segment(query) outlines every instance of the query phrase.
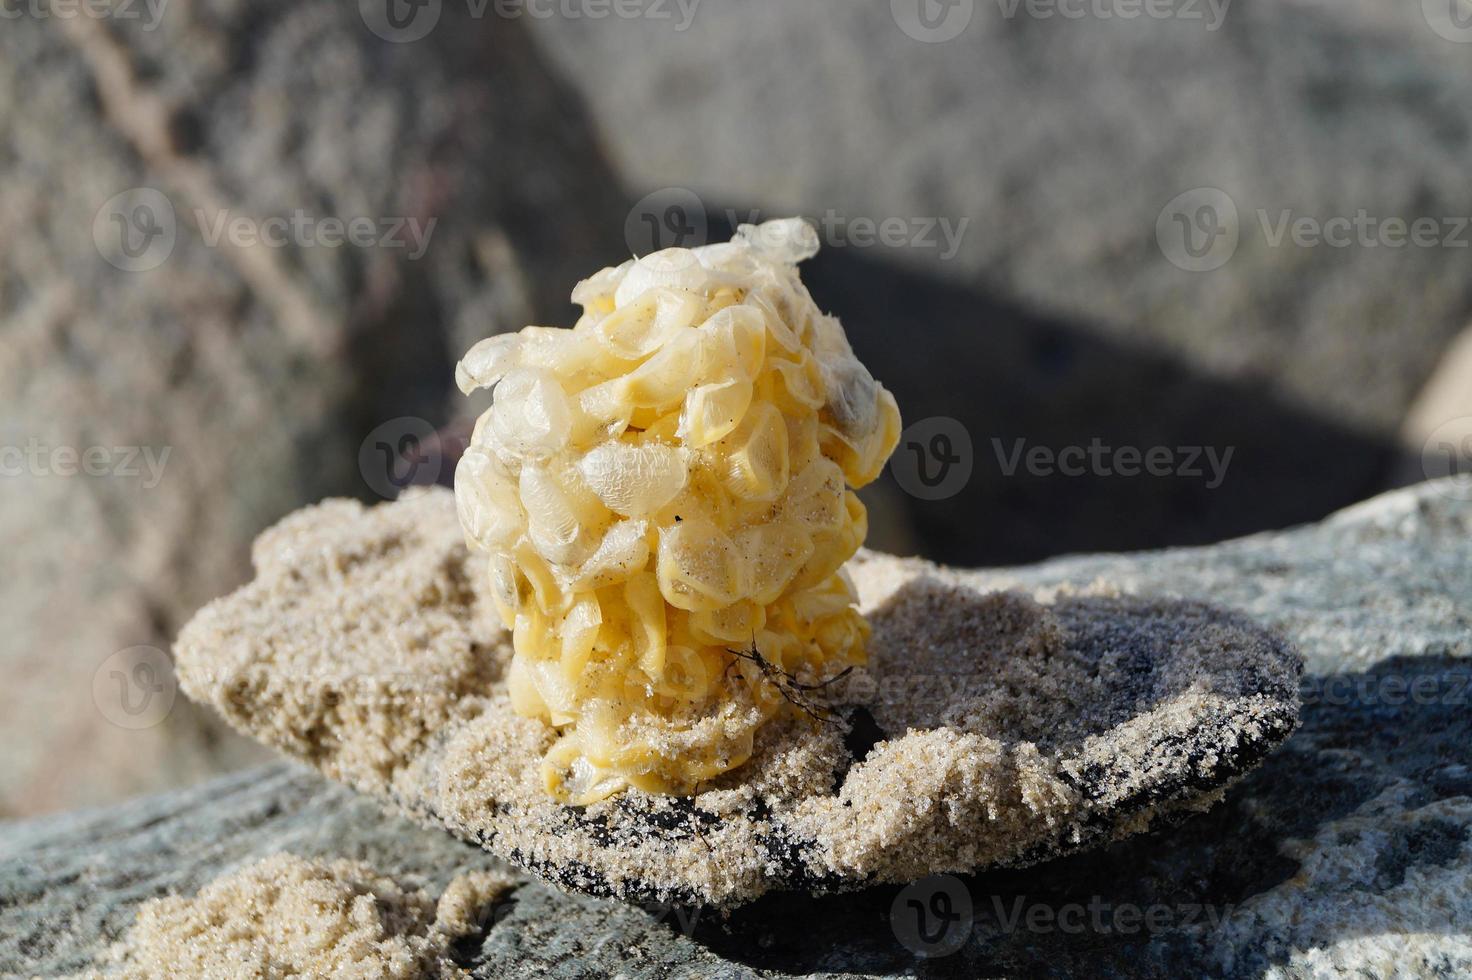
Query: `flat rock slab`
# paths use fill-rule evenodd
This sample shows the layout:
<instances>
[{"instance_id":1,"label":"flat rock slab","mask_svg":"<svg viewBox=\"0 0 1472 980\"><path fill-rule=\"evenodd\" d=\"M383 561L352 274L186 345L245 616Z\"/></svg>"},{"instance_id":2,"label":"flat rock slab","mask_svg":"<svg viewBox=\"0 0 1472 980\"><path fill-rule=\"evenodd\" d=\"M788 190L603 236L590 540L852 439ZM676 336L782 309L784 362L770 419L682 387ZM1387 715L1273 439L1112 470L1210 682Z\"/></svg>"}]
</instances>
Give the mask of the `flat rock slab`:
<instances>
[{"instance_id":1,"label":"flat rock slab","mask_svg":"<svg viewBox=\"0 0 1472 980\"><path fill-rule=\"evenodd\" d=\"M585 808L559 805L542 788L539 762L556 735L546 724L514 715L503 684L510 638L494 619L482 560L466 552L450 492L438 489L376 508L335 500L299 512L261 536L254 553L256 581L198 613L176 647L178 676L185 692L218 708L233 726L422 821L437 825L571 891L707 907L738 905L772 891L834 892L952 872L1030 864L1144 830L1215 802L1226 785L1256 765L1297 725L1300 660L1289 644L1244 617L1194 602L1123 596L1111 589L987 592L968 574L870 552L850 565L873 630L869 666L827 689L838 714L826 723L801 714L763 729L751 761L685 799L629 791Z\"/></svg>"},{"instance_id":2,"label":"flat rock slab","mask_svg":"<svg viewBox=\"0 0 1472 980\"><path fill-rule=\"evenodd\" d=\"M892 885L818 899L775 893L723 917L565 894L530 881L495 911L463 954L477 977L1059 976L1284 977L1393 974L1456 977L1472 974L1472 773L1467 746L1472 744L1472 508L1440 484L1390 494L1311 527L1201 549L1059 560L1031 568L975 574L993 587L1084 587L1101 576L1130 588L1212 596L1283 631L1306 655L1301 727L1284 746L1228 791L1221 805L1184 823L1036 866L959 878L971 907L942 938L956 951L917 960L906 902L927 897ZM82 968L127 928L138 903L165 892L191 893L216 876L275 851L364 860L388 874L418 874L439 888L458 870L493 862L482 850L382 813L372 800L284 764L105 809L0 826L0 974L53 976ZM1127 916L1156 911L1153 923Z\"/></svg>"}]
</instances>

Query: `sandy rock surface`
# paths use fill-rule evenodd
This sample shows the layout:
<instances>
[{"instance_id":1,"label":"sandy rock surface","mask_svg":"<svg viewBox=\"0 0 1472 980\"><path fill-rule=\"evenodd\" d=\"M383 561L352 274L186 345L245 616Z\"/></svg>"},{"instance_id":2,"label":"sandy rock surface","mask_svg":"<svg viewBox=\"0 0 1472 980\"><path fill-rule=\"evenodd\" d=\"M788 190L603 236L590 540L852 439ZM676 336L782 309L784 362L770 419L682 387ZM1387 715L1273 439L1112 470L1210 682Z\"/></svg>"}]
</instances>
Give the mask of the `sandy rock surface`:
<instances>
[{"instance_id":1,"label":"sandy rock surface","mask_svg":"<svg viewBox=\"0 0 1472 980\"><path fill-rule=\"evenodd\" d=\"M467 960L475 976L682 976L865 975L1031 975L1048 970L1102 976L1298 976L1361 972L1454 977L1471 970L1472 772L1469 767L1472 625L1472 508L1434 483L1384 496L1313 526L1207 548L1128 556L1097 556L986 574L997 584L1086 587L1102 576L1126 588L1208 596L1281 630L1301 649L1307 662L1302 727L1281 749L1228 793L1222 805L1181 825L1031 868L960 878L972 911L952 926L965 933L959 951L921 966L904 940L915 941L906 901L934 899L888 887L819 899L772 895L719 920L681 916L676 910L562 895L540 884L526 883L477 939ZM438 890L459 870L493 862L482 850L381 815L375 803L297 768L280 765L104 810L6 826L0 840L0 970L44 975L83 968L130 925L139 902L170 891L189 895L229 868L276 851L365 860L385 874L418 872Z\"/></svg>"},{"instance_id":2,"label":"sandy rock surface","mask_svg":"<svg viewBox=\"0 0 1472 980\"><path fill-rule=\"evenodd\" d=\"M200 611L174 645L182 691L217 708L236 729L571 890L636 899L731 907L775 890L834 891L999 865L1028 864L1149 828L1215 802L1227 784L1262 761L1296 726L1299 657L1290 645L1244 618L1198 603L1120 594L1105 582L1087 590L987 591L974 586L975 574L864 551L849 566L873 632L867 665L822 689L835 717L799 712L761 728L752 759L681 799L631 790L583 808L559 805L545 792L540 761L556 734L543 722L514 714L505 684L510 635L496 623L485 560L465 549L452 493L436 488L375 509L339 499L299 511L261 536L254 549L255 581Z\"/></svg>"}]
</instances>

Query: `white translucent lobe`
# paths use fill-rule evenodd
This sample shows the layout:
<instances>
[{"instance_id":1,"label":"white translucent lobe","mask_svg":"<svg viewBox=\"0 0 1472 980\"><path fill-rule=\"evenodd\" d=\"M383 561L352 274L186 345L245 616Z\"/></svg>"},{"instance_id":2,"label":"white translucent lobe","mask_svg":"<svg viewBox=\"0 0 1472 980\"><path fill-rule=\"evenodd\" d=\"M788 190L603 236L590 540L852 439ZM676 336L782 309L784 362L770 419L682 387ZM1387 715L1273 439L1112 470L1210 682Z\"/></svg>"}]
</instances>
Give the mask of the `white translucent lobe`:
<instances>
[{"instance_id":1,"label":"white translucent lobe","mask_svg":"<svg viewBox=\"0 0 1472 980\"><path fill-rule=\"evenodd\" d=\"M456 382L461 391L467 395L480 388L493 387L517 362L522 339L519 334L501 334L479 341L462 359L456 367Z\"/></svg>"},{"instance_id":2,"label":"white translucent lobe","mask_svg":"<svg viewBox=\"0 0 1472 980\"><path fill-rule=\"evenodd\" d=\"M628 271L619 285L614 296L616 306L621 307L631 302L648 290L657 287L668 287L698 292L703 290L707 281L707 271L692 250L681 248L668 248L638 259Z\"/></svg>"},{"instance_id":3,"label":"white translucent lobe","mask_svg":"<svg viewBox=\"0 0 1472 980\"><path fill-rule=\"evenodd\" d=\"M567 397L553 374L545 369L516 368L506 375L498 387L495 401L492 407L491 426L502 445L522 456L548 456L561 450L567 443L572 416L572 410Z\"/></svg>"},{"instance_id":4,"label":"white translucent lobe","mask_svg":"<svg viewBox=\"0 0 1472 980\"><path fill-rule=\"evenodd\" d=\"M589 450L578 462L578 468L588 486L608 508L622 515L633 517L650 515L674 498L685 485L688 475L682 452L679 448L657 443L634 445L612 439Z\"/></svg>"}]
</instances>

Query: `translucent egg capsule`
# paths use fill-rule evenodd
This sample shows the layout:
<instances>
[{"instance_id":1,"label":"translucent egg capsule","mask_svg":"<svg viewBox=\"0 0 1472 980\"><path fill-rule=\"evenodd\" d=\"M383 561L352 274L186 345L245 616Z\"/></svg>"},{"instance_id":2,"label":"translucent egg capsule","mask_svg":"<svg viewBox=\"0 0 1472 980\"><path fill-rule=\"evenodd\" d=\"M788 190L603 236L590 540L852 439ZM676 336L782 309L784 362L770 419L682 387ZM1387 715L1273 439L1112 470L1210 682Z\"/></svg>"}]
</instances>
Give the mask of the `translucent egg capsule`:
<instances>
[{"instance_id":1,"label":"translucent egg capsule","mask_svg":"<svg viewBox=\"0 0 1472 980\"><path fill-rule=\"evenodd\" d=\"M617 440L610 440L591 449L577 463L579 470L589 488L610 509L625 516L634 517L650 515L668 503L685 485L688 474L682 451L676 447L660 443L636 445Z\"/></svg>"},{"instance_id":2,"label":"translucent egg capsule","mask_svg":"<svg viewBox=\"0 0 1472 980\"><path fill-rule=\"evenodd\" d=\"M775 500L786 489L789 479L788 429L781 412L770 402L752 407L738 428L721 440L709 456L713 465L719 466L723 485L733 494L746 500L759 501Z\"/></svg>"},{"instance_id":3,"label":"translucent egg capsule","mask_svg":"<svg viewBox=\"0 0 1472 980\"><path fill-rule=\"evenodd\" d=\"M577 567L561 571L560 584L564 590L575 594L622 583L637 573L647 565L651 552L648 537L648 522L641 520L626 520L614 523L604 535L592 553Z\"/></svg>"},{"instance_id":4,"label":"translucent egg capsule","mask_svg":"<svg viewBox=\"0 0 1472 980\"><path fill-rule=\"evenodd\" d=\"M724 437L740 425L752 400L753 388L751 381L737 379L700 385L691 390L685 401L678 432L685 444L693 448L701 448Z\"/></svg>"},{"instance_id":5,"label":"translucent egg capsule","mask_svg":"<svg viewBox=\"0 0 1472 980\"><path fill-rule=\"evenodd\" d=\"M552 373L544 369L518 367L511 370L497 386L497 394L491 410L491 427L502 446L523 457L545 457L556 453L566 446L572 417L572 410L567 396Z\"/></svg>"},{"instance_id":6,"label":"translucent egg capsule","mask_svg":"<svg viewBox=\"0 0 1472 980\"><path fill-rule=\"evenodd\" d=\"M667 611L656 576L646 572L633 577L624 585L624 594L631 620L631 636L633 653L641 670L650 678L659 677L664 667L667 644Z\"/></svg>"},{"instance_id":7,"label":"translucent egg capsule","mask_svg":"<svg viewBox=\"0 0 1472 980\"><path fill-rule=\"evenodd\" d=\"M670 605L689 611L715 609L741 600L744 577L743 560L730 537L720 527L703 519L691 518L661 530L657 561L658 579L662 595Z\"/></svg>"},{"instance_id":8,"label":"translucent egg capsule","mask_svg":"<svg viewBox=\"0 0 1472 980\"><path fill-rule=\"evenodd\" d=\"M583 669L592 654L595 642L603 622L601 607L595 594L582 594L563 618L559 626L561 642L560 653L560 663L570 683L577 684L582 676Z\"/></svg>"},{"instance_id":9,"label":"translucent egg capsule","mask_svg":"<svg viewBox=\"0 0 1472 980\"><path fill-rule=\"evenodd\" d=\"M748 600L713 610L691 613L688 619L689 628L693 639L710 646L737 646L745 648L751 644L757 632L764 628L766 617L765 607Z\"/></svg>"},{"instance_id":10,"label":"translucent egg capsule","mask_svg":"<svg viewBox=\"0 0 1472 980\"><path fill-rule=\"evenodd\" d=\"M736 379L754 380L763 366L767 333L764 319L761 313L751 307L742 305L728 307L719 311L698 328L701 356L700 374L703 379L727 380Z\"/></svg>"},{"instance_id":11,"label":"translucent egg capsule","mask_svg":"<svg viewBox=\"0 0 1472 980\"><path fill-rule=\"evenodd\" d=\"M579 282L574 288L571 294L572 302L584 308L587 314L595 316L607 314L615 308L615 294L620 284L633 264L633 259L617 267L606 268Z\"/></svg>"},{"instance_id":12,"label":"translucent egg capsule","mask_svg":"<svg viewBox=\"0 0 1472 980\"><path fill-rule=\"evenodd\" d=\"M676 335L656 353L626 376L624 388L625 396L633 408L656 409L663 411L678 407L684 400L688 389L696 383L700 366L700 338L692 329Z\"/></svg>"},{"instance_id":13,"label":"translucent egg capsule","mask_svg":"<svg viewBox=\"0 0 1472 980\"><path fill-rule=\"evenodd\" d=\"M789 485L789 491L782 501L782 515L801 524L812 534L837 531L843 524L847 516L844 488L844 474L837 464L826 458L819 458L812 461Z\"/></svg>"},{"instance_id":14,"label":"translucent egg capsule","mask_svg":"<svg viewBox=\"0 0 1472 980\"><path fill-rule=\"evenodd\" d=\"M800 412L802 408L813 410L821 408L825 400L823 379L815 358L805 352L802 358L796 361L777 358L771 362L772 367L782 382L783 395L794 404L791 410Z\"/></svg>"},{"instance_id":15,"label":"translucent egg capsule","mask_svg":"<svg viewBox=\"0 0 1472 980\"><path fill-rule=\"evenodd\" d=\"M525 521L516 483L501 471L494 458L482 448L471 448L461 458L455 473L457 508L461 524L468 540L484 550L494 550L512 545L524 529Z\"/></svg>"},{"instance_id":16,"label":"translucent egg capsule","mask_svg":"<svg viewBox=\"0 0 1472 980\"><path fill-rule=\"evenodd\" d=\"M591 554L606 523L607 512L592 494L557 471L557 463L523 466L519 483L519 496L527 517L527 536L540 555L554 565L579 565Z\"/></svg>"},{"instance_id":17,"label":"translucent egg capsule","mask_svg":"<svg viewBox=\"0 0 1472 980\"><path fill-rule=\"evenodd\" d=\"M501 334L479 341L465 356L456 367L456 382L461 391L467 395L480 388L493 387L513 367L517 365L523 338L518 334Z\"/></svg>"},{"instance_id":18,"label":"translucent egg capsule","mask_svg":"<svg viewBox=\"0 0 1472 980\"><path fill-rule=\"evenodd\" d=\"M702 293L708 284L709 272L692 250L681 248L669 248L651 254L636 261L627 271L616 289L614 298L616 307L621 308L636 301L649 290L660 287L667 287Z\"/></svg>"},{"instance_id":19,"label":"translucent egg capsule","mask_svg":"<svg viewBox=\"0 0 1472 980\"><path fill-rule=\"evenodd\" d=\"M489 554L490 597L516 648L508 681L514 709L560 730L542 768L547 791L563 802L586 804L627 788L653 793L685 793L748 759L759 726L793 707L783 676L820 678L862 661L867 630L841 568L863 542L867 516L851 489L875 478L898 439L900 420L893 399L854 356L837 321L820 312L802 284L796 264L817 251L816 233L795 219L741 228L731 243L663 251L601 271L578 284L572 297L585 311L572 331L538 327L477 343L456 371L462 388L494 387L494 405L478 423L456 476L457 503L468 544Z\"/></svg>"},{"instance_id":20,"label":"translucent egg capsule","mask_svg":"<svg viewBox=\"0 0 1472 980\"><path fill-rule=\"evenodd\" d=\"M704 298L687 290L660 287L647 290L635 300L618 308L600 320L593 329L599 340L617 357L637 361L649 356L674 337L677 332L688 330L691 323L701 315L706 305Z\"/></svg>"},{"instance_id":21,"label":"translucent egg capsule","mask_svg":"<svg viewBox=\"0 0 1472 980\"><path fill-rule=\"evenodd\" d=\"M743 560L746 579L746 593L752 601L764 606L776 602L813 554L815 546L812 537L792 521L757 524L741 529L734 540Z\"/></svg>"}]
</instances>

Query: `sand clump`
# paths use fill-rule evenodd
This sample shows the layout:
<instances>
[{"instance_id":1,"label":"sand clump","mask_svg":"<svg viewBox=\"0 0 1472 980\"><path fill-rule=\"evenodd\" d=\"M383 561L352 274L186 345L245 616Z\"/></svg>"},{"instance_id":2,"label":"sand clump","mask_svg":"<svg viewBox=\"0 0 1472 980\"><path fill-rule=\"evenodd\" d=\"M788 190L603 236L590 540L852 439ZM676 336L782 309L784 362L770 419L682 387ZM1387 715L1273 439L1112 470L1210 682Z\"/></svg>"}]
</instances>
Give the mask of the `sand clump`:
<instances>
[{"instance_id":1,"label":"sand clump","mask_svg":"<svg viewBox=\"0 0 1472 980\"><path fill-rule=\"evenodd\" d=\"M339 980L418 980L425 977L458 980L471 976L449 957L452 943L476 931L489 908L517 882L513 876L492 870L469 871L454 879L437 902L413 882L383 875L361 862L312 860L281 852L211 881L193 897L170 896L143 903L127 936L109 950L105 962L82 977L115 980L265 980L289 977L330 977Z\"/></svg>"},{"instance_id":2,"label":"sand clump","mask_svg":"<svg viewBox=\"0 0 1472 980\"><path fill-rule=\"evenodd\" d=\"M828 688L829 722L800 714L762 727L750 762L677 797L631 790L584 807L559 804L542 787L541 760L557 735L546 723L514 712L504 682L511 647L461 538L452 494L436 489L376 508L337 500L300 512L262 537L255 581L200 611L175 646L179 680L188 696L217 706L236 727L421 821L450 831L567 889L637 899L734 906L774 889L830 891L991 866L1030 863L1148 829L1215 802L1224 786L1258 764L1297 725L1299 656L1288 644L1243 617L1199 603L1115 595L1107 588L1042 595L995 591L980 575L864 551L848 565L872 629L869 664Z\"/></svg>"}]
</instances>

